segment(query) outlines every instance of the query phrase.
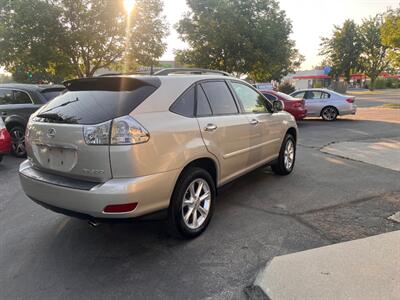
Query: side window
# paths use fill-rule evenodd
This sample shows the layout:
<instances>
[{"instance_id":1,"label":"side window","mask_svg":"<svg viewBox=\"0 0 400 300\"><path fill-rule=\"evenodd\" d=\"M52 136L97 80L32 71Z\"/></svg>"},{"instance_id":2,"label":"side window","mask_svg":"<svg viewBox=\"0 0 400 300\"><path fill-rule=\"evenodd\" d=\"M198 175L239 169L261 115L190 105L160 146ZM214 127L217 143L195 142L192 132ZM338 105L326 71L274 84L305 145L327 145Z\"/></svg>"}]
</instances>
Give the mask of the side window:
<instances>
[{"instance_id":1,"label":"side window","mask_svg":"<svg viewBox=\"0 0 400 300\"><path fill-rule=\"evenodd\" d=\"M13 95L12 90L2 89L0 89L0 105L13 104Z\"/></svg>"},{"instance_id":2,"label":"side window","mask_svg":"<svg viewBox=\"0 0 400 300\"><path fill-rule=\"evenodd\" d=\"M301 99L305 98L305 92L298 92L296 93L295 93L292 95L294 98Z\"/></svg>"},{"instance_id":3,"label":"side window","mask_svg":"<svg viewBox=\"0 0 400 300\"><path fill-rule=\"evenodd\" d=\"M14 104L32 104L32 102L28 94L24 92L20 91L13 91L14 97L13 105Z\"/></svg>"},{"instance_id":4,"label":"side window","mask_svg":"<svg viewBox=\"0 0 400 300\"><path fill-rule=\"evenodd\" d=\"M188 117L193 117L194 115L195 91L194 87L192 87L186 92L172 105L171 110L172 111L178 114Z\"/></svg>"},{"instance_id":5,"label":"side window","mask_svg":"<svg viewBox=\"0 0 400 300\"><path fill-rule=\"evenodd\" d=\"M321 99L322 97L322 92L318 91L308 91L306 94L305 100L306 99Z\"/></svg>"},{"instance_id":6,"label":"side window","mask_svg":"<svg viewBox=\"0 0 400 300\"><path fill-rule=\"evenodd\" d=\"M278 100L277 97L274 96L274 95L267 93L263 93L263 94L268 100L273 101Z\"/></svg>"},{"instance_id":7,"label":"side window","mask_svg":"<svg viewBox=\"0 0 400 300\"><path fill-rule=\"evenodd\" d=\"M204 92L202 87L199 85L197 85L197 116L199 117L212 115L212 111L211 110L210 105L206 96Z\"/></svg>"},{"instance_id":8,"label":"side window","mask_svg":"<svg viewBox=\"0 0 400 300\"><path fill-rule=\"evenodd\" d=\"M322 92L321 95L321 99L329 99L330 98L330 94L325 92Z\"/></svg>"},{"instance_id":9,"label":"side window","mask_svg":"<svg viewBox=\"0 0 400 300\"><path fill-rule=\"evenodd\" d=\"M210 82L206 82L201 84L207 97L210 103L212 111L214 115L231 114L237 114L238 110L236 104L232 95L227 85L224 81L214 81Z\"/></svg>"},{"instance_id":10,"label":"side window","mask_svg":"<svg viewBox=\"0 0 400 300\"><path fill-rule=\"evenodd\" d=\"M232 85L235 92L239 98L244 108L244 111L248 113L259 113L268 112L267 104L267 100L260 94L255 91L249 87L243 84L236 82L232 82Z\"/></svg>"}]
</instances>

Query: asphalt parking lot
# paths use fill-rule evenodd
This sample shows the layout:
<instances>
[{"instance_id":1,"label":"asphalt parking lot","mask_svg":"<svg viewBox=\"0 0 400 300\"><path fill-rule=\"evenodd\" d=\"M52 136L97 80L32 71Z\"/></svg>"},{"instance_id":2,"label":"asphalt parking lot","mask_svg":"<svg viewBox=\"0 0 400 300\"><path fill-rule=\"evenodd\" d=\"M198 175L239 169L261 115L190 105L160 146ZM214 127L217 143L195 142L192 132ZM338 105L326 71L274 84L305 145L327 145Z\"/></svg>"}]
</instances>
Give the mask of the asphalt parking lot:
<instances>
[{"instance_id":1,"label":"asphalt parking lot","mask_svg":"<svg viewBox=\"0 0 400 300\"><path fill-rule=\"evenodd\" d=\"M321 148L334 142L400 138L400 111L398 115L386 120L385 115L377 120L348 117L329 123L314 119L304 121L299 124L300 136L295 171L287 177L276 176L267 168L257 170L221 189L213 219L207 231L197 239L189 241L178 240L165 234L163 221L114 224L104 224L96 228L90 227L86 222L50 212L30 201L21 190L17 174L18 164L23 161L7 156L0 166L0 299L205 299L235 299L246 298L243 289L252 283L257 273L271 257L400 229L400 224L386 219L400 209L400 187L399 172L385 168L321 152ZM377 94L359 100L359 106L370 107L385 104L384 96ZM400 101L400 93L395 92L394 101Z\"/></svg>"}]
</instances>

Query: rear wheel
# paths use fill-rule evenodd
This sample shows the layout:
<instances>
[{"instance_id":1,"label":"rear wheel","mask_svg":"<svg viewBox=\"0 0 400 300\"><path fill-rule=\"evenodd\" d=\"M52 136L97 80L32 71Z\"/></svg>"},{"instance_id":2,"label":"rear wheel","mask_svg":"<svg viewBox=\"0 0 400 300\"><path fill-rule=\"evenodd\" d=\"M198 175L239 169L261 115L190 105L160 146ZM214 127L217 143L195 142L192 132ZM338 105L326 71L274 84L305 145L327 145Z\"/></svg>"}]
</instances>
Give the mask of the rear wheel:
<instances>
[{"instance_id":1,"label":"rear wheel","mask_svg":"<svg viewBox=\"0 0 400 300\"><path fill-rule=\"evenodd\" d=\"M198 236L205 230L209 223L212 216L216 194L216 190L214 181L208 172L200 168L189 168L183 172L177 183L171 199L169 211L169 225L174 234L187 238L193 238Z\"/></svg>"},{"instance_id":2,"label":"rear wheel","mask_svg":"<svg viewBox=\"0 0 400 300\"><path fill-rule=\"evenodd\" d=\"M278 159L276 163L271 166L273 172L279 175L286 175L290 174L293 170L295 162L296 154L296 143L294 138L291 134L287 134L285 137L281 147Z\"/></svg>"},{"instance_id":3,"label":"rear wheel","mask_svg":"<svg viewBox=\"0 0 400 300\"><path fill-rule=\"evenodd\" d=\"M321 117L326 121L332 121L336 120L336 119L338 115L338 111L335 107L331 106L328 106L324 108L323 109L321 112Z\"/></svg>"},{"instance_id":4,"label":"rear wheel","mask_svg":"<svg viewBox=\"0 0 400 300\"><path fill-rule=\"evenodd\" d=\"M25 131L24 127L20 126L14 126L10 131L11 140L12 144L12 153L17 157L25 157L26 155L25 142Z\"/></svg>"}]
</instances>

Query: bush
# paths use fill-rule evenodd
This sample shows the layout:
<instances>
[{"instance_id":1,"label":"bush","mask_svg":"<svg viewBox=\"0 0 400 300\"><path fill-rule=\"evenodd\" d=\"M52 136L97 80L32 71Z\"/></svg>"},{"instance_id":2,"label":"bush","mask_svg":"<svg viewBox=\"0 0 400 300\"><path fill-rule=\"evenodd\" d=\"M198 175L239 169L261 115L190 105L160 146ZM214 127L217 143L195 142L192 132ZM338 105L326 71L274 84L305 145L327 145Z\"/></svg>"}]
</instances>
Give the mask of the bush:
<instances>
[{"instance_id":1,"label":"bush","mask_svg":"<svg viewBox=\"0 0 400 300\"><path fill-rule=\"evenodd\" d=\"M377 78L374 84L374 89L385 89L386 87L386 79L381 78Z\"/></svg>"},{"instance_id":2,"label":"bush","mask_svg":"<svg viewBox=\"0 0 400 300\"><path fill-rule=\"evenodd\" d=\"M386 81L386 87L389 88L400 88L400 80L396 78L387 78Z\"/></svg>"},{"instance_id":3,"label":"bush","mask_svg":"<svg viewBox=\"0 0 400 300\"><path fill-rule=\"evenodd\" d=\"M278 88L279 91L286 94L290 94L295 91L295 88L289 81L285 81L279 85Z\"/></svg>"}]
</instances>

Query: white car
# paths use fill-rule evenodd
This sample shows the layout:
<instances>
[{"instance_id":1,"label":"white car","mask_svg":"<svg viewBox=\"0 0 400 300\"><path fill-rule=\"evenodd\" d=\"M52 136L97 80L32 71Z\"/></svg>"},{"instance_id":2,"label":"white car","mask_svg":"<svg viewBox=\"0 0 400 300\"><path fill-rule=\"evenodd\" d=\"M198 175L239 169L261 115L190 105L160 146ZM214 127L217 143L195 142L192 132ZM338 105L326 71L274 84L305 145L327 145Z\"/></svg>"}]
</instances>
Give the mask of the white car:
<instances>
[{"instance_id":1,"label":"white car","mask_svg":"<svg viewBox=\"0 0 400 300\"><path fill-rule=\"evenodd\" d=\"M355 103L355 97L341 94L327 89L306 89L304 90L299 90L292 93L291 96L297 98L305 100L305 106L307 110L307 116L314 116L321 117L327 121L334 121L338 115L352 115L356 114L357 107Z\"/></svg>"}]
</instances>

